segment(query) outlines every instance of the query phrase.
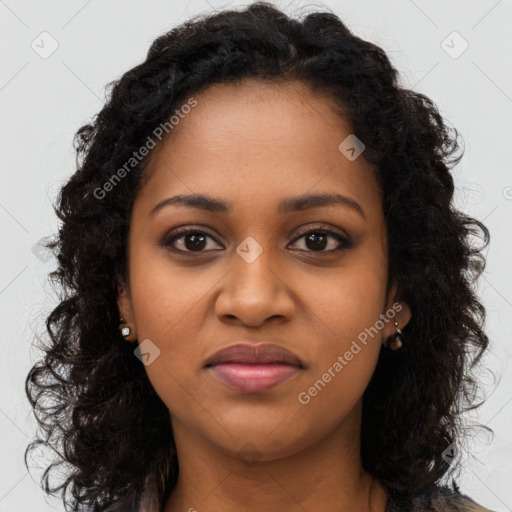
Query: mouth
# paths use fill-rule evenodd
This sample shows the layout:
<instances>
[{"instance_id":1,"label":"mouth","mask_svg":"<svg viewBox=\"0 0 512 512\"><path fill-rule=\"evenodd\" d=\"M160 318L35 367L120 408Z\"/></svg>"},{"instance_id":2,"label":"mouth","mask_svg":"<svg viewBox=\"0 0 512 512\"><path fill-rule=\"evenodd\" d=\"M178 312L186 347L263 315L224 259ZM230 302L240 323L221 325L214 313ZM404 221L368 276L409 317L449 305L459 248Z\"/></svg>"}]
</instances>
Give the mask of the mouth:
<instances>
[{"instance_id":1,"label":"mouth","mask_svg":"<svg viewBox=\"0 0 512 512\"><path fill-rule=\"evenodd\" d=\"M207 362L205 367L214 376L232 388L239 391L253 393L266 391L291 378L303 370L304 366L301 360L292 352L284 347L269 343L264 343L256 345L252 343L242 342L223 349L214 354Z\"/></svg>"}]
</instances>

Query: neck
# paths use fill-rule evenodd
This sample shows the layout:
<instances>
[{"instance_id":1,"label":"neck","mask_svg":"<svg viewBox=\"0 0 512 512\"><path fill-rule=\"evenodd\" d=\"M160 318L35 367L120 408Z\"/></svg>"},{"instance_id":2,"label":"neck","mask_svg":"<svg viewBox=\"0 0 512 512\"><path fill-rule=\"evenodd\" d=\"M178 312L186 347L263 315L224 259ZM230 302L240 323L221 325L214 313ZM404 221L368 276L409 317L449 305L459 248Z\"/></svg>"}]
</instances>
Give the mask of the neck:
<instances>
[{"instance_id":1,"label":"neck","mask_svg":"<svg viewBox=\"0 0 512 512\"><path fill-rule=\"evenodd\" d=\"M163 512L216 512L220 510L224 512L259 512L263 510L270 512L303 512L307 510L321 510L325 512L338 512L342 510L357 510L361 512L385 512L387 495L384 487L363 470L360 459L360 427L361 409L360 404L341 424L321 440L289 456L270 460L245 460L214 445L203 437L199 437L173 417L172 422L179 463L179 474L176 486L163 508Z\"/></svg>"}]
</instances>

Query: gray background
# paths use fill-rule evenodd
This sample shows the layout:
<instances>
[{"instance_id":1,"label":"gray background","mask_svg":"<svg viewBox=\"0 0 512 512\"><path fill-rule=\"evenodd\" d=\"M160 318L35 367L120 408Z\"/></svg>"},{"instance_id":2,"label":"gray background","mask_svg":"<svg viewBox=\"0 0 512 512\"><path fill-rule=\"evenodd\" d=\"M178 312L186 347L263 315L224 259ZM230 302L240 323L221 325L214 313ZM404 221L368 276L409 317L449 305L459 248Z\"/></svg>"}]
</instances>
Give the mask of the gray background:
<instances>
[{"instance_id":1,"label":"gray background","mask_svg":"<svg viewBox=\"0 0 512 512\"><path fill-rule=\"evenodd\" d=\"M144 59L150 43L157 36L196 13L224 7L246 5L251 2L218 2L210 0L144 2L140 1L33 1L0 0L1 67L0 82L0 127L1 161L0 216L2 253L0 283L0 310L2 314L1 358L0 447L0 512L64 510L60 500L46 500L37 483L41 469L28 474L21 457L36 428L23 388L25 376L40 354L30 349L35 334L43 331L45 317L58 301L45 279L56 263L37 250L38 241L56 231L58 224L51 206L59 189L74 170L73 136L77 129L101 109L104 99L104 86ZM401 73L404 84L428 95L437 103L443 116L460 131L465 143L465 156L454 171L457 187L456 205L484 222L492 232L487 267L477 290L487 309L487 332L491 340L491 350L485 362L492 372L481 373L488 399L473 417L495 430L494 442L484 433L472 438L466 451L458 455L466 461L460 478L461 490L489 508L501 511L512 510L512 428L512 381L509 319L512 315L512 272L510 267L512 199L512 176L510 162L512 103L512 37L512 0L458 1L453 0L333 1L319 2L274 2L290 13L328 6L358 35L383 47ZM30 464L42 466L36 459Z\"/></svg>"}]
</instances>

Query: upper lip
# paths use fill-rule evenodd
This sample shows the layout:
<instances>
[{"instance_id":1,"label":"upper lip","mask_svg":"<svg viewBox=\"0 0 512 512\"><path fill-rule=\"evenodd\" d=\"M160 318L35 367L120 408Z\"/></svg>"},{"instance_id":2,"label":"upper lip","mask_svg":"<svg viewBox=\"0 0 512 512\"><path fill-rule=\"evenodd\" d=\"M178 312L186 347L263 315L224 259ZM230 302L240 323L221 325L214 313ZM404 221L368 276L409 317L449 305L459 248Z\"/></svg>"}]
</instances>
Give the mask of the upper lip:
<instances>
[{"instance_id":1,"label":"upper lip","mask_svg":"<svg viewBox=\"0 0 512 512\"><path fill-rule=\"evenodd\" d=\"M270 343L261 343L257 344L242 342L227 347L218 351L208 359L205 366L211 366L224 363L237 363L258 364L280 363L303 367L301 360L291 351L281 346Z\"/></svg>"}]
</instances>

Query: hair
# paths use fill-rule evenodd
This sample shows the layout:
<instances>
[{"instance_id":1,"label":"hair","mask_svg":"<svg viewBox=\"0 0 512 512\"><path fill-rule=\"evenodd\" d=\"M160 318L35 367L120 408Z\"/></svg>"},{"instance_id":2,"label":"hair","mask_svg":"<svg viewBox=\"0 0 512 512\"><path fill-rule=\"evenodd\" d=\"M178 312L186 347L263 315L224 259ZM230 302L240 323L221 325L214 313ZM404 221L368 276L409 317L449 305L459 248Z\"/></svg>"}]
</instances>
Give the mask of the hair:
<instances>
[{"instance_id":1,"label":"hair","mask_svg":"<svg viewBox=\"0 0 512 512\"><path fill-rule=\"evenodd\" d=\"M31 368L24 385L41 433L27 448L25 455L40 444L52 448L58 457L46 469L40 483L47 495L61 492L64 503L77 511L82 504L93 510L136 510L146 486L152 486L161 505L170 495L177 481L178 464L168 409L153 388L142 365L120 333L116 286L127 276L127 239L132 206L144 182L148 158L141 158L103 199L97 193L188 97L213 84L235 84L251 77L269 83L300 81L319 93L326 93L342 107L357 138L365 143L364 158L372 163L382 194L382 206L388 230L388 282L396 277L400 296L409 306L413 317L403 330L404 348L395 352L382 350L374 374L363 396L361 455L363 468L393 492L416 492L452 473L453 468L442 454L450 444L458 445L463 434L462 413L475 407L479 388L475 373L489 342L483 329L485 309L476 296L474 284L486 265L482 251L490 241L487 227L453 207L454 182L449 169L462 159L457 130L446 125L431 98L400 86L398 73L381 48L354 35L333 12L314 12L295 20L269 3L259 1L240 10L226 10L195 17L154 40L144 61L107 86L107 99L101 111L75 134L76 171L60 190L55 212L63 224L47 247L55 252L59 266L49 275L62 289L61 300L45 320L49 341L43 346L44 356ZM65 480L52 488L50 471L65 465ZM481 248L472 244L472 236L484 239Z\"/></svg>"}]
</instances>

